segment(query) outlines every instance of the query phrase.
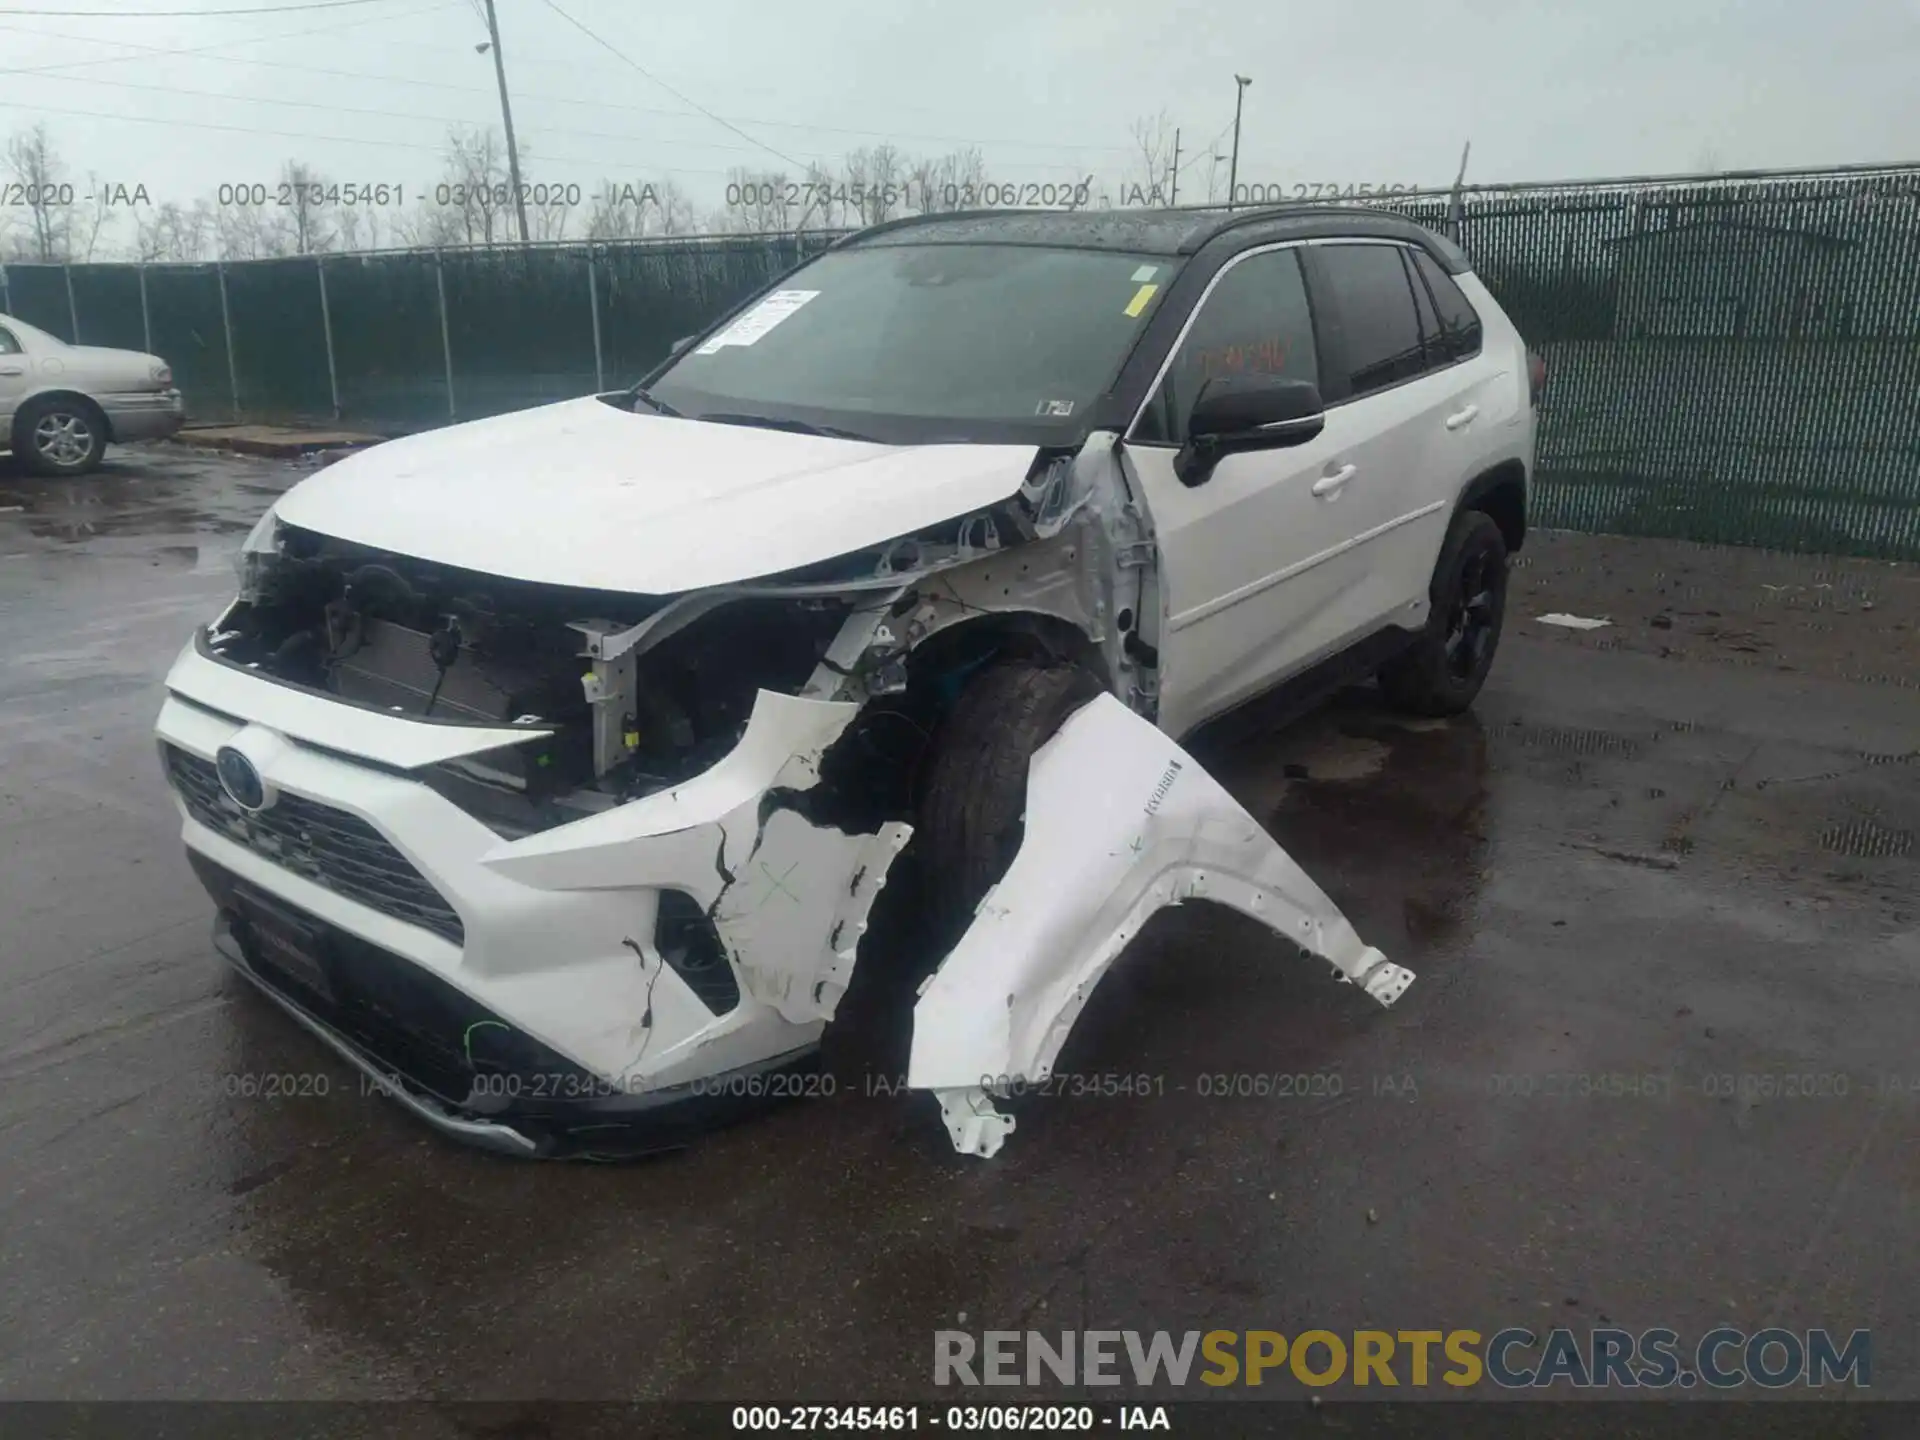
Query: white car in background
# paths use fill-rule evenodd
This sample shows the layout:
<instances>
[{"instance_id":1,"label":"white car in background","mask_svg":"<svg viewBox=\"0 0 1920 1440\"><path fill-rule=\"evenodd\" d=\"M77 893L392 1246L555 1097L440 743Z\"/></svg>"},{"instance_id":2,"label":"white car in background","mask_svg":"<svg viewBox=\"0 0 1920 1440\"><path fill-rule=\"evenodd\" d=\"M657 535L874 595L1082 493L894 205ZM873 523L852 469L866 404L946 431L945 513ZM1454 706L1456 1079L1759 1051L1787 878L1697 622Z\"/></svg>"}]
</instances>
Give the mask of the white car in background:
<instances>
[{"instance_id":1,"label":"white car in background","mask_svg":"<svg viewBox=\"0 0 1920 1440\"><path fill-rule=\"evenodd\" d=\"M18 460L44 475L65 476L83 474L99 466L107 444L163 438L179 430L184 420L184 403L167 363L155 355L130 350L70 344L12 317L0 313L0 447L9 447Z\"/></svg>"}]
</instances>

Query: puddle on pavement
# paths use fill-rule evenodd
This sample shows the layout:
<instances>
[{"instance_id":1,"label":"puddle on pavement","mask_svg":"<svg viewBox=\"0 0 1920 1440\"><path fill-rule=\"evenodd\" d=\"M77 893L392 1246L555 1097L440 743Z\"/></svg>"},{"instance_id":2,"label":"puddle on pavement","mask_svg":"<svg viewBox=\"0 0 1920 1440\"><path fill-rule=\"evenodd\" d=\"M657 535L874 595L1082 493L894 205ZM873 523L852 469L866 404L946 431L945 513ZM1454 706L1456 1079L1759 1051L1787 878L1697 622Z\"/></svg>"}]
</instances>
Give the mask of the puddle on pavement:
<instances>
[{"instance_id":1,"label":"puddle on pavement","mask_svg":"<svg viewBox=\"0 0 1920 1440\"><path fill-rule=\"evenodd\" d=\"M100 473L68 480L46 480L0 472L0 515L24 524L35 537L70 544L94 538L191 533L243 534L251 528L262 506L254 499L235 495L233 507L200 503L208 486L187 479L153 478L144 465L141 473Z\"/></svg>"},{"instance_id":2,"label":"puddle on pavement","mask_svg":"<svg viewBox=\"0 0 1920 1440\"><path fill-rule=\"evenodd\" d=\"M1217 773L1317 882L1340 902L1368 940L1395 955L1411 955L1454 938L1469 915L1484 879L1489 778L1487 733L1472 713L1446 721L1410 720L1389 713L1370 691L1355 691L1283 731L1239 743L1219 758Z\"/></svg>"}]
</instances>

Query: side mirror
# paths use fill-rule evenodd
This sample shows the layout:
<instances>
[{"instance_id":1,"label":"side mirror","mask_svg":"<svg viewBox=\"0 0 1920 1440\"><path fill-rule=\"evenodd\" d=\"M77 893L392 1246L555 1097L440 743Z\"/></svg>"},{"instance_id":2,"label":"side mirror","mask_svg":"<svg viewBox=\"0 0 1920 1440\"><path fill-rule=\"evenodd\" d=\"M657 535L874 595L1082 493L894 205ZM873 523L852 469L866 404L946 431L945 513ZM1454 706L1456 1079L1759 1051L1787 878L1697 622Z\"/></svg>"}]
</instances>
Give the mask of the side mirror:
<instances>
[{"instance_id":1,"label":"side mirror","mask_svg":"<svg viewBox=\"0 0 1920 1440\"><path fill-rule=\"evenodd\" d=\"M1205 482L1220 459L1231 453L1282 448L1300 444L1320 434L1325 425L1324 404L1315 383L1260 375L1239 375L1210 378L1201 388L1188 422L1188 437L1175 459L1176 474L1190 488Z\"/></svg>"},{"instance_id":2,"label":"side mirror","mask_svg":"<svg viewBox=\"0 0 1920 1440\"><path fill-rule=\"evenodd\" d=\"M672 342L669 353L670 357L679 355L697 338L695 334L689 334L678 338Z\"/></svg>"}]
</instances>

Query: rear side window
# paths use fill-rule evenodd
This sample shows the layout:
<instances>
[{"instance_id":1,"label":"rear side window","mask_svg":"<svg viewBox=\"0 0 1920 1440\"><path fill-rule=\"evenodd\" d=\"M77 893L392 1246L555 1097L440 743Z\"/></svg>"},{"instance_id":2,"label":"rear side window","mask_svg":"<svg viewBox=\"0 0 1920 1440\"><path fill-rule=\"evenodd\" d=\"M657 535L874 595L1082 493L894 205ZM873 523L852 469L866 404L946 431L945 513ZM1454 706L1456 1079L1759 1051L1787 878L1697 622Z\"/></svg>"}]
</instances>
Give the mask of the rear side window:
<instances>
[{"instance_id":1,"label":"rear side window","mask_svg":"<svg viewBox=\"0 0 1920 1440\"><path fill-rule=\"evenodd\" d=\"M1307 293L1296 251L1287 249L1250 255L1224 272L1194 318L1159 389L1141 416L1134 438L1147 443L1182 443L1195 398L1206 381L1217 376L1258 374L1318 383L1318 359Z\"/></svg>"},{"instance_id":2,"label":"rear side window","mask_svg":"<svg viewBox=\"0 0 1920 1440\"><path fill-rule=\"evenodd\" d=\"M15 354L22 353L22 348L11 332L0 326L0 354Z\"/></svg>"},{"instance_id":3,"label":"rear side window","mask_svg":"<svg viewBox=\"0 0 1920 1440\"><path fill-rule=\"evenodd\" d=\"M1318 246L1315 257L1341 328L1350 395L1357 396L1420 374L1427 366L1412 284L1400 246L1384 244Z\"/></svg>"},{"instance_id":4,"label":"rear side window","mask_svg":"<svg viewBox=\"0 0 1920 1440\"><path fill-rule=\"evenodd\" d=\"M1482 324L1468 299L1451 277L1423 251L1412 252L1416 269L1436 307L1441 329L1441 351L1446 363L1479 353L1482 342Z\"/></svg>"}]
</instances>

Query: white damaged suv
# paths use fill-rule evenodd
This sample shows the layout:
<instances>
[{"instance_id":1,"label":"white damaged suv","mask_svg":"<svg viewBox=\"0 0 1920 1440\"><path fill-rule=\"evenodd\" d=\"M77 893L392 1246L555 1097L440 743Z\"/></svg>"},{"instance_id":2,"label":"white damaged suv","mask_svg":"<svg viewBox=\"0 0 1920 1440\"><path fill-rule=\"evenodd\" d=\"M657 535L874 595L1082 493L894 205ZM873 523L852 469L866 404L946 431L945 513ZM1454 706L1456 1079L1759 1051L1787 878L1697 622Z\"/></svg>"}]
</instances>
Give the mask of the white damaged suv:
<instances>
[{"instance_id":1,"label":"white damaged suv","mask_svg":"<svg viewBox=\"0 0 1920 1440\"><path fill-rule=\"evenodd\" d=\"M1386 1005L1413 979L1360 939L1333 904L1176 741L1202 723L1276 690L1298 699L1375 673L1391 703L1424 714L1456 713L1475 698L1499 640L1509 555L1524 539L1542 367L1453 244L1406 220L1361 208L1293 207L1258 211L968 214L897 221L845 238L688 342L638 386L389 442L316 473L283 496L244 544L239 596L185 648L169 676L158 736L192 864L217 903L216 946L246 976L383 1090L443 1131L514 1155L597 1156L654 1149L774 1096L809 1093L822 1034L863 955L870 909L899 859L927 925L906 1080L931 1093L958 1149L990 1156L1013 1125L994 1097L1046 1076L1089 993L1151 912L1199 896L1247 911Z\"/></svg>"}]
</instances>

